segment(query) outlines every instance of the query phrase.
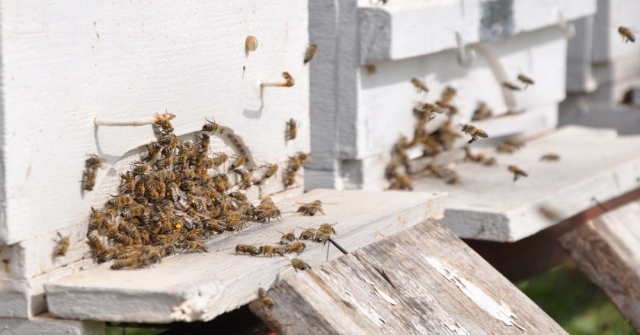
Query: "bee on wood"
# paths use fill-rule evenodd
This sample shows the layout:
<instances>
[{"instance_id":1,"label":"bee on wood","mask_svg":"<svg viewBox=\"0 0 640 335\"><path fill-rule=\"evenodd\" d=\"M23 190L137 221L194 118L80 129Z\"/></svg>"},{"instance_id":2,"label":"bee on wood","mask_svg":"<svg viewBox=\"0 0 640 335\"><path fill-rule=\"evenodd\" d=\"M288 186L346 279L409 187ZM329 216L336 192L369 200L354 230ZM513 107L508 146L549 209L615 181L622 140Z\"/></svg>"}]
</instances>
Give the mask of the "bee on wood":
<instances>
[{"instance_id":1,"label":"bee on wood","mask_svg":"<svg viewBox=\"0 0 640 335\"><path fill-rule=\"evenodd\" d=\"M317 45L315 44L310 44L307 49L304 55L304 59L303 63L306 64L312 60L316 54L317 52Z\"/></svg>"},{"instance_id":2,"label":"bee on wood","mask_svg":"<svg viewBox=\"0 0 640 335\"><path fill-rule=\"evenodd\" d=\"M119 270L125 268L134 268L136 269L145 267L145 265L142 261L140 257L132 257L130 258L123 259L121 260L117 260L112 264L111 269L114 270Z\"/></svg>"},{"instance_id":3,"label":"bee on wood","mask_svg":"<svg viewBox=\"0 0 640 335\"><path fill-rule=\"evenodd\" d=\"M286 248L289 254L290 253L296 252L298 255L303 252L306 248L306 244L305 244L301 242L290 242L286 247Z\"/></svg>"},{"instance_id":4,"label":"bee on wood","mask_svg":"<svg viewBox=\"0 0 640 335\"><path fill-rule=\"evenodd\" d=\"M424 83L424 82L419 79L415 78L411 79L411 82L415 87L418 92L425 91L423 92L428 92L429 90L425 84Z\"/></svg>"},{"instance_id":5,"label":"bee on wood","mask_svg":"<svg viewBox=\"0 0 640 335\"><path fill-rule=\"evenodd\" d=\"M408 176L400 174L396 174L393 181L389 187L388 186L388 190L413 190L411 180Z\"/></svg>"},{"instance_id":6,"label":"bee on wood","mask_svg":"<svg viewBox=\"0 0 640 335\"><path fill-rule=\"evenodd\" d=\"M235 171L236 170L240 167L244 166L246 163L246 156L242 155L243 156L240 156L232 163L230 168Z\"/></svg>"},{"instance_id":7,"label":"bee on wood","mask_svg":"<svg viewBox=\"0 0 640 335\"><path fill-rule=\"evenodd\" d=\"M333 226L334 224L324 223L322 224L321 224L319 229L317 230L320 232L327 234L336 234L337 236L337 232Z\"/></svg>"},{"instance_id":8,"label":"bee on wood","mask_svg":"<svg viewBox=\"0 0 640 335\"><path fill-rule=\"evenodd\" d=\"M630 40L633 44L636 41L635 36L631 31L630 29L622 26L621 25L618 29L618 33L622 36L623 41L626 43Z\"/></svg>"},{"instance_id":9,"label":"bee on wood","mask_svg":"<svg viewBox=\"0 0 640 335\"><path fill-rule=\"evenodd\" d=\"M559 161L560 159L560 155L553 153L549 153L544 155L540 158L540 161L550 161L548 162Z\"/></svg>"},{"instance_id":10,"label":"bee on wood","mask_svg":"<svg viewBox=\"0 0 640 335\"><path fill-rule=\"evenodd\" d=\"M238 191L233 192L229 193L229 196L240 201L247 201L247 199L246 195Z\"/></svg>"},{"instance_id":11,"label":"bee on wood","mask_svg":"<svg viewBox=\"0 0 640 335\"><path fill-rule=\"evenodd\" d=\"M205 229L207 229L211 231L213 231L220 234L227 230L227 225L223 223L216 219L210 219L206 221L205 225Z\"/></svg>"},{"instance_id":12,"label":"bee on wood","mask_svg":"<svg viewBox=\"0 0 640 335\"><path fill-rule=\"evenodd\" d=\"M508 170L514 174L514 182L518 180L521 177L528 177L528 174L523 170L522 170L518 167L513 165L509 165L508 168Z\"/></svg>"},{"instance_id":13,"label":"bee on wood","mask_svg":"<svg viewBox=\"0 0 640 335\"><path fill-rule=\"evenodd\" d=\"M384 5L387 4L388 0L377 0L379 1L375 4L380 4Z\"/></svg>"},{"instance_id":14,"label":"bee on wood","mask_svg":"<svg viewBox=\"0 0 640 335\"><path fill-rule=\"evenodd\" d=\"M280 232L282 234L280 242L281 245L287 244L291 242L295 242L296 238L294 234L295 230L293 230L293 229L286 233Z\"/></svg>"},{"instance_id":15,"label":"bee on wood","mask_svg":"<svg viewBox=\"0 0 640 335\"><path fill-rule=\"evenodd\" d=\"M161 128L161 133L164 135L172 133L175 130L170 122L171 121L164 119L166 120L159 120L155 122L155 126L156 125Z\"/></svg>"},{"instance_id":16,"label":"bee on wood","mask_svg":"<svg viewBox=\"0 0 640 335\"><path fill-rule=\"evenodd\" d=\"M221 126L215 122L215 121L212 117L212 120L205 119L206 122L204 126L203 124L202 131L213 133L220 132L221 132Z\"/></svg>"},{"instance_id":17,"label":"bee on wood","mask_svg":"<svg viewBox=\"0 0 640 335\"><path fill-rule=\"evenodd\" d=\"M135 177L129 173L125 174L120 174L121 179L121 183L118 189L121 193L132 193L134 192L135 182Z\"/></svg>"},{"instance_id":18,"label":"bee on wood","mask_svg":"<svg viewBox=\"0 0 640 335\"><path fill-rule=\"evenodd\" d=\"M484 131L470 124L461 124L462 126L462 132L467 134L471 136L471 138L468 142L469 145L480 138L489 138L488 134Z\"/></svg>"},{"instance_id":19,"label":"bee on wood","mask_svg":"<svg viewBox=\"0 0 640 335\"><path fill-rule=\"evenodd\" d=\"M244 221L238 216L233 216L228 218L226 222L228 231L238 231L242 229L244 224Z\"/></svg>"},{"instance_id":20,"label":"bee on wood","mask_svg":"<svg viewBox=\"0 0 640 335\"><path fill-rule=\"evenodd\" d=\"M184 247L183 249L187 252L208 252L208 248L205 246L203 242L193 241L184 241Z\"/></svg>"},{"instance_id":21,"label":"bee on wood","mask_svg":"<svg viewBox=\"0 0 640 335\"><path fill-rule=\"evenodd\" d=\"M508 89L516 91L520 91L521 89L520 87L512 83L508 82L505 82L501 85L504 87Z\"/></svg>"},{"instance_id":22,"label":"bee on wood","mask_svg":"<svg viewBox=\"0 0 640 335\"><path fill-rule=\"evenodd\" d=\"M273 246L265 245L267 246L263 246L259 247L259 250L262 255L272 257L276 255L284 256L284 253L288 252L287 251L287 246Z\"/></svg>"},{"instance_id":23,"label":"bee on wood","mask_svg":"<svg viewBox=\"0 0 640 335\"><path fill-rule=\"evenodd\" d=\"M90 169L86 171L83 171L83 177L81 182L82 186L82 190L87 191L92 191L95 186L96 175L95 170Z\"/></svg>"},{"instance_id":24,"label":"bee on wood","mask_svg":"<svg viewBox=\"0 0 640 335\"><path fill-rule=\"evenodd\" d=\"M272 298L267 296L265 291L261 288L259 288L258 293L258 299L263 309L263 310L268 311L274 308L276 305L273 299Z\"/></svg>"},{"instance_id":25,"label":"bee on wood","mask_svg":"<svg viewBox=\"0 0 640 335\"><path fill-rule=\"evenodd\" d=\"M487 105L486 103L482 102L480 102L477 107L473 114L472 121L483 120L491 117L493 112L492 111Z\"/></svg>"},{"instance_id":26,"label":"bee on wood","mask_svg":"<svg viewBox=\"0 0 640 335\"><path fill-rule=\"evenodd\" d=\"M236 253L247 254L254 256L260 254L260 249L257 247L251 245L245 244L240 244L236 246L235 251Z\"/></svg>"},{"instance_id":27,"label":"bee on wood","mask_svg":"<svg viewBox=\"0 0 640 335\"><path fill-rule=\"evenodd\" d=\"M159 144L158 143L154 143L150 145L147 145L147 155L144 159L144 161L149 162L149 164L154 164L160 157L162 150L163 147Z\"/></svg>"},{"instance_id":28,"label":"bee on wood","mask_svg":"<svg viewBox=\"0 0 640 335\"><path fill-rule=\"evenodd\" d=\"M285 137L286 142L287 141L296 139L298 126L299 125L292 117L290 120L286 122Z\"/></svg>"},{"instance_id":29,"label":"bee on wood","mask_svg":"<svg viewBox=\"0 0 640 335\"><path fill-rule=\"evenodd\" d=\"M293 77L287 72L286 71L282 73L282 75L285 80L285 83L281 86L288 87L292 87L295 85L295 81Z\"/></svg>"},{"instance_id":30,"label":"bee on wood","mask_svg":"<svg viewBox=\"0 0 640 335\"><path fill-rule=\"evenodd\" d=\"M134 240L134 239L126 235L127 234L116 233L111 236L111 239L123 245L128 246L133 245L135 241Z\"/></svg>"},{"instance_id":31,"label":"bee on wood","mask_svg":"<svg viewBox=\"0 0 640 335\"><path fill-rule=\"evenodd\" d=\"M317 230L313 228L310 228L303 230L298 239L305 240L313 240L317 232Z\"/></svg>"},{"instance_id":32,"label":"bee on wood","mask_svg":"<svg viewBox=\"0 0 640 335\"><path fill-rule=\"evenodd\" d=\"M314 216L318 211L323 214L325 214L322 208L322 204L320 200L316 200L312 202L307 204L304 204L298 208L297 212L301 212L304 215Z\"/></svg>"},{"instance_id":33,"label":"bee on wood","mask_svg":"<svg viewBox=\"0 0 640 335\"><path fill-rule=\"evenodd\" d=\"M150 170L150 166L148 164L142 163L137 163L133 165L132 172L134 177L140 175L142 175L146 173Z\"/></svg>"},{"instance_id":34,"label":"bee on wood","mask_svg":"<svg viewBox=\"0 0 640 335\"><path fill-rule=\"evenodd\" d=\"M179 139L173 134L169 134L162 136L158 141L159 144L170 149L175 149L179 143Z\"/></svg>"},{"instance_id":35,"label":"bee on wood","mask_svg":"<svg viewBox=\"0 0 640 335\"><path fill-rule=\"evenodd\" d=\"M93 169L102 168L106 160L94 154L90 154L88 159L86 159L85 164L85 168L89 169Z\"/></svg>"},{"instance_id":36,"label":"bee on wood","mask_svg":"<svg viewBox=\"0 0 640 335\"><path fill-rule=\"evenodd\" d=\"M59 232L57 233L60 239L56 241L57 245L56 245L52 254L53 257L58 257L65 256L67 251L68 251L70 244L70 240L69 236L63 237Z\"/></svg>"},{"instance_id":37,"label":"bee on wood","mask_svg":"<svg viewBox=\"0 0 640 335\"><path fill-rule=\"evenodd\" d=\"M534 85L534 81L530 78L522 74L521 74L517 76L517 79L525 85L525 89L530 85Z\"/></svg>"},{"instance_id":38,"label":"bee on wood","mask_svg":"<svg viewBox=\"0 0 640 335\"><path fill-rule=\"evenodd\" d=\"M368 75L372 75L376 73L377 71L376 65L372 64L369 64L365 65L365 66Z\"/></svg>"},{"instance_id":39,"label":"bee on wood","mask_svg":"<svg viewBox=\"0 0 640 335\"><path fill-rule=\"evenodd\" d=\"M202 136L196 136L196 137L199 141L199 146L198 151L206 155L208 153L210 146L210 136L205 133L202 133Z\"/></svg>"},{"instance_id":40,"label":"bee on wood","mask_svg":"<svg viewBox=\"0 0 640 335\"><path fill-rule=\"evenodd\" d=\"M314 239L315 242L320 243L326 244L328 241L330 237L330 234L325 232L318 231L315 236Z\"/></svg>"},{"instance_id":41,"label":"bee on wood","mask_svg":"<svg viewBox=\"0 0 640 335\"><path fill-rule=\"evenodd\" d=\"M301 271L305 271L311 268L307 263L298 258L295 258L291 260L291 264L296 271L296 273L299 269Z\"/></svg>"}]
</instances>

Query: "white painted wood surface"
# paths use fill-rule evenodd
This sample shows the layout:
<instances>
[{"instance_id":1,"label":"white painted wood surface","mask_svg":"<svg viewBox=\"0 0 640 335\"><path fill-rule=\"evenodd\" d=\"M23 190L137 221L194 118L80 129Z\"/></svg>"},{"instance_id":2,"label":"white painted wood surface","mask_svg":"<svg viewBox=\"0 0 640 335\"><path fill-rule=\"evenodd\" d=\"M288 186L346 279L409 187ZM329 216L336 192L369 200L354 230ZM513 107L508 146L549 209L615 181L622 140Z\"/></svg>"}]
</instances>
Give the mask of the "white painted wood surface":
<instances>
[{"instance_id":1,"label":"white painted wood surface","mask_svg":"<svg viewBox=\"0 0 640 335\"><path fill-rule=\"evenodd\" d=\"M68 335L105 335L105 326L103 322L89 321L61 320L53 317L47 314L45 314L29 320L24 319L6 318L0 318L0 334L7 335L36 335L34 334L51 335L63 334Z\"/></svg>"},{"instance_id":2,"label":"white painted wood surface","mask_svg":"<svg viewBox=\"0 0 640 335\"><path fill-rule=\"evenodd\" d=\"M573 23L575 28L575 36L568 41L567 54L567 92L577 92L592 93L597 87L598 83L592 70L593 54L593 22L594 18L593 15L578 19Z\"/></svg>"},{"instance_id":3,"label":"white painted wood surface","mask_svg":"<svg viewBox=\"0 0 640 335\"><path fill-rule=\"evenodd\" d=\"M618 137L613 130L600 130L571 126L566 126L546 136L529 141L524 148L510 155L496 155L498 166L490 167L475 163L459 163L456 169L461 181L460 185L448 185L442 180L427 178L415 181L414 190L421 191L447 192L449 196L444 224L460 237L505 242L513 242L531 235L595 205L593 198L603 202L640 187L640 136ZM513 183L513 174L507 170L507 165L516 165L530 175ZM550 152L557 153L562 157L559 162L540 162L541 156ZM559 216L553 219L545 218L540 211L541 206L549 207L557 211Z\"/></svg>"},{"instance_id":4,"label":"white painted wood surface","mask_svg":"<svg viewBox=\"0 0 640 335\"><path fill-rule=\"evenodd\" d=\"M199 130L206 117L214 117L217 122L232 129L243 140L258 163L281 161L298 150L309 151L309 108L308 71L302 60L308 41L308 13L306 1L248 1L197 3L177 3L173 1L91 3L72 1L62 3L30 0L2 4L3 27L1 37L2 54L3 164L3 219L0 223L0 244L12 244L38 235L85 221L91 205L103 194L96 190L81 196L79 183L86 154L95 153L106 158L110 166L154 138L150 127L93 127L94 116L118 119L138 118L168 111L178 116L172 121L178 135L189 134ZM265 88L261 102L259 86L261 81L280 81L282 71L289 71L296 81L292 88ZM284 144L285 122L291 117L302 123L297 140ZM245 37L250 34L258 38L259 48L246 56L244 48ZM96 189L108 181L104 174L115 176L115 171L107 172L99 170ZM213 150L227 146L221 141L213 142ZM293 192L299 195L303 184Z\"/></svg>"},{"instance_id":5,"label":"white painted wood surface","mask_svg":"<svg viewBox=\"0 0 640 335\"><path fill-rule=\"evenodd\" d=\"M466 43L473 43L503 39L517 34L555 25L563 25L578 18L594 14L596 10L596 0L555 0L533 1L526 0L506 1L455 0L437 1L426 1L391 1L386 5L366 5L358 10L360 43L360 54L361 64L379 61L397 60L430 54L457 47L455 32L459 33Z\"/></svg>"},{"instance_id":6,"label":"white painted wood surface","mask_svg":"<svg viewBox=\"0 0 640 335\"><path fill-rule=\"evenodd\" d=\"M335 227L338 233L334 238L345 250L352 251L431 218L442 219L444 196L436 193L315 190L277 205L283 210L283 221L255 225L237 234L223 234L208 242L209 253L185 254L165 259L153 268L135 271L112 271L107 263L46 284L47 304L50 312L59 317L111 321L152 322L165 323L175 321L209 320L226 311L232 310L254 299L258 287L269 287L281 271L292 271L289 257L253 257L233 254L236 244L245 243L258 245L273 244L280 240L281 233L295 228L298 235L303 228L319 226L323 222L338 223ZM326 246L308 241L307 248L299 257L314 266L324 262L327 252ZM326 215L303 216L295 212L299 204L321 199ZM328 258L332 259L342 254L331 246Z\"/></svg>"},{"instance_id":7,"label":"white painted wood surface","mask_svg":"<svg viewBox=\"0 0 640 335\"><path fill-rule=\"evenodd\" d=\"M598 0L597 5L598 9L595 17L593 30L594 34L594 46L593 57L594 63L599 63L610 62L619 59L633 57L637 58L640 54L640 43L625 43L618 32L618 27L623 26L630 28L638 38L640 30L640 26L638 23L638 16L640 12L640 3L632 0Z\"/></svg>"}]
</instances>

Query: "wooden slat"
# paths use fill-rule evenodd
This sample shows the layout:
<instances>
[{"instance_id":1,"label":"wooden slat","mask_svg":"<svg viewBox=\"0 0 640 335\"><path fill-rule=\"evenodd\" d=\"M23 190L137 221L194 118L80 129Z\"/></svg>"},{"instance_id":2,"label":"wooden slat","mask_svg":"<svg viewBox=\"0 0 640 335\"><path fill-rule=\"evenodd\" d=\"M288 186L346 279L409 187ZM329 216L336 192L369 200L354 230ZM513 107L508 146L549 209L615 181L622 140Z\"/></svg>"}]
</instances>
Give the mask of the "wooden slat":
<instances>
[{"instance_id":1,"label":"wooden slat","mask_svg":"<svg viewBox=\"0 0 640 335\"><path fill-rule=\"evenodd\" d=\"M232 310L254 299L258 286L269 286L279 273L291 264L289 258L279 257L270 258L235 255L233 250L237 244L244 243L257 245L276 244L282 235L277 231L285 232L297 227L317 227L323 222L338 223L335 227L340 235L334 237L344 248L351 251L408 228L429 218L443 218L443 195L431 193L315 190L301 196L278 204L283 213L282 223L276 221L269 224L257 224L237 234L227 233L217 236L208 242L209 253L184 254L165 259L153 268L136 271L112 271L107 263L58 280L45 286L49 311L58 316L67 318L127 322L165 323L179 320L186 321L209 320L224 312ZM307 250L299 256L313 266L325 262L328 247L312 242L307 242ZM300 203L306 203L317 199L322 200L325 215L305 216L295 212ZM334 248L330 248L329 259L335 258L341 254Z\"/></svg>"},{"instance_id":2,"label":"wooden slat","mask_svg":"<svg viewBox=\"0 0 640 335\"><path fill-rule=\"evenodd\" d=\"M563 329L522 293L454 235L438 223L430 220L306 272L289 271L268 294L276 303L275 309L264 310L258 300L249 307L279 334L566 334Z\"/></svg>"},{"instance_id":3,"label":"wooden slat","mask_svg":"<svg viewBox=\"0 0 640 335\"><path fill-rule=\"evenodd\" d=\"M597 219L590 221L561 238L562 245L567 249L582 271L607 294L625 317L629 319L636 331L640 331L640 229L638 225L638 217L640 217L640 202L634 202L619 209L610 212Z\"/></svg>"},{"instance_id":4,"label":"wooden slat","mask_svg":"<svg viewBox=\"0 0 640 335\"><path fill-rule=\"evenodd\" d=\"M497 157L498 166L488 167L481 164L465 162L459 163L456 169L460 177L461 185L448 185L442 179L424 178L415 182L415 190L448 192L447 213L444 224L459 236L464 238L506 242L518 241L587 209L594 205L593 197L603 202L640 187L640 136L618 137L614 131L567 126L545 136L527 142L525 147L511 155L497 154L492 150L484 154ZM506 168L510 165L515 165L526 171L530 175L513 183L513 176ZM557 162L540 162L541 156L550 152L558 153L562 158ZM539 211L542 206L553 208L557 213L557 218L549 219Z\"/></svg>"}]
</instances>

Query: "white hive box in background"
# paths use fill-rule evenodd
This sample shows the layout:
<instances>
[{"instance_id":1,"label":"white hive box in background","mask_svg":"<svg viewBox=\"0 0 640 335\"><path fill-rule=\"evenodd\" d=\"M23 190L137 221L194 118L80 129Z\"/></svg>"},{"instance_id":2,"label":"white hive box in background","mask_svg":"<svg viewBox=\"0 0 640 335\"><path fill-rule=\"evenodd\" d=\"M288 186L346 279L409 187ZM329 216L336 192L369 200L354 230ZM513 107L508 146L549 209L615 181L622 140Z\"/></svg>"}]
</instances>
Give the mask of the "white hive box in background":
<instances>
[{"instance_id":1,"label":"white hive box in background","mask_svg":"<svg viewBox=\"0 0 640 335\"><path fill-rule=\"evenodd\" d=\"M400 0L381 5L352 0L339 2L317 1L310 3L310 42L318 44L318 55L311 65L311 119L312 157L306 171L305 185L309 189L317 187L379 189L387 187L383 172L393 145L401 135L412 138L416 120L411 111L417 102L436 102L445 87L451 86L459 92L452 104L460 110L453 122L468 123L479 102L485 101L496 115L525 111L505 122L499 119L474 122L492 137L535 132L555 127L557 122L557 106L565 97L566 45L571 30L568 21L595 13L595 1L558 0L554 1L440 1ZM535 84L522 91L512 92L501 88L504 81L515 82L520 73L535 79ZM410 81L414 77L423 80L430 89L429 93L417 93ZM437 118L429 125L434 129L445 120ZM467 61L474 53L475 59L471 64ZM375 73L369 73L370 66L375 66ZM457 44L457 34L463 44Z\"/></svg>"},{"instance_id":2,"label":"white hive box in background","mask_svg":"<svg viewBox=\"0 0 640 335\"><path fill-rule=\"evenodd\" d=\"M99 170L94 192L80 193L80 182L87 154L95 153L107 159L108 165L128 169L127 161L138 157L145 145L155 139L151 127L94 127L93 118L134 119L168 111L176 115L173 124L176 134L193 138L208 117L230 129L245 143L256 165L284 161L297 151L309 151L309 106L308 71L302 60L308 42L306 1L293 1L178 3L174 1L89 3L78 1L59 3L32 0L6 3L2 7L2 143L4 216L0 226L0 244L11 244L78 223L86 222L91 206L100 204L108 192L115 192L119 170ZM282 81L282 71L287 71L295 78L295 86L290 88L266 87L261 98L260 83ZM302 123L297 140L284 143L285 121L292 117ZM255 35L260 44L255 52L245 53L245 37ZM235 151L224 141L212 138L212 150ZM284 189L282 183L273 181L268 192L274 193ZM302 191L301 178L294 192L299 195Z\"/></svg>"}]
</instances>

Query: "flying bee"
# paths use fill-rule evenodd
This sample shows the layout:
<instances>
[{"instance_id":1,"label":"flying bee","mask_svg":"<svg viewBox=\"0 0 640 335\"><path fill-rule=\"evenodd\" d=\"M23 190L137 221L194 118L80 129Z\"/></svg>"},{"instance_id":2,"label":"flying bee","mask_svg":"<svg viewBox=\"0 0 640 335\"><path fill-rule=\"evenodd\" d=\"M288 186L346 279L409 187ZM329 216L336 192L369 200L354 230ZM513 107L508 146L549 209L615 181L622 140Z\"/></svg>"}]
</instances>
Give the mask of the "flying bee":
<instances>
[{"instance_id":1,"label":"flying bee","mask_svg":"<svg viewBox=\"0 0 640 335\"><path fill-rule=\"evenodd\" d=\"M446 183L451 185L460 184L460 178L458 174L454 172L455 173L450 174L447 180L446 179Z\"/></svg>"},{"instance_id":2,"label":"flying bee","mask_svg":"<svg viewBox=\"0 0 640 335\"><path fill-rule=\"evenodd\" d=\"M70 239L68 236L64 237L63 238L59 232L57 233L60 238L60 240L56 241L57 243L52 254L53 257L57 257L64 256L69 248L70 244Z\"/></svg>"},{"instance_id":3,"label":"flying bee","mask_svg":"<svg viewBox=\"0 0 640 335\"><path fill-rule=\"evenodd\" d=\"M279 168L280 167L276 164L271 164L266 166L266 170L264 174L263 179L267 179L275 175L277 172Z\"/></svg>"},{"instance_id":4,"label":"flying bee","mask_svg":"<svg viewBox=\"0 0 640 335\"><path fill-rule=\"evenodd\" d=\"M293 140L297 137L297 133L299 124L292 118L290 120L286 122L285 137L285 141Z\"/></svg>"},{"instance_id":5,"label":"flying bee","mask_svg":"<svg viewBox=\"0 0 640 335\"><path fill-rule=\"evenodd\" d=\"M295 258L291 260L291 264L296 271L297 272L298 270L305 271L311 268L307 263L298 258Z\"/></svg>"},{"instance_id":6,"label":"flying bee","mask_svg":"<svg viewBox=\"0 0 640 335\"><path fill-rule=\"evenodd\" d=\"M204 131L212 133L221 132L221 127L220 125L216 123L214 119L211 120L205 119L206 122L204 126L203 124L202 131Z\"/></svg>"},{"instance_id":7,"label":"flying bee","mask_svg":"<svg viewBox=\"0 0 640 335\"><path fill-rule=\"evenodd\" d=\"M522 74L521 74L517 76L517 79L525 85L525 89L530 85L534 85L534 81L530 78Z\"/></svg>"},{"instance_id":8,"label":"flying bee","mask_svg":"<svg viewBox=\"0 0 640 335\"><path fill-rule=\"evenodd\" d=\"M106 160L94 154L90 154L88 159L86 159L85 163L85 167L88 169L93 169L102 168Z\"/></svg>"},{"instance_id":9,"label":"flying bee","mask_svg":"<svg viewBox=\"0 0 640 335\"><path fill-rule=\"evenodd\" d=\"M316 234L317 230L313 228L310 228L303 230L298 239L305 240L313 240Z\"/></svg>"},{"instance_id":10,"label":"flying bee","mask_svg":"<svg viewBox=\"0 0 640 335\"><path fill-rule=\"evenodd\" d=\"M494 166L497 162L495 157L491 157L484 160L483 165L488 166Z\"/></svg>"},{"instance_id":11,"label":"flying bee","mask_svg":"<svg viewBox=\"0 0 640 335\"><path fill-rule=\"evenodd\" d=\"M286 247L289 253L291 253L296 252L298 255L303 252L306 248L306 244L305 244L301 242L290 242Z\"/></svg>"},{"instance_id":12,"label":"flying bee","mask_svg":"<svg viewBox=\"0 0 640 335\"><path fill-rule=\"evenodd\" d=\"M312 202L307 204L304 204L298 208L297 212L301 212L304 215L314 216L318 211L323 214L325 214L322 208L322 203L320 200L316 200Z\"/></svg>"},{"instance_id":13,"label":"flying bee","mask_svg":"<svg viewBox=\"0 0 640 335\"><path fill-rule=\"evenodd\" d=\"M504 143L513 147L517 149L519 149L525 146L525 143L522 141L517 140L513 139L510 139L504 142Z\"/></svg>"},{"instance_id":14,"label":"flying bee","mask_svg":"<svg viewBox=\"0 0 640 335\"><path fill-rule=\"evenodd\" d=\"M507 143L502 143L496 147L496 152L501 153L506 153L510 154L514 152L517 148Z\"/></svg>"},{"instance_id":15,"label":"flying bee","mask_svg":"<svg viewBox=\"0 0 640 335\"><path fill-rule=\"evenodd\" d=\"M413 190L411 180L408 176L397 173L394 177L394 179L390 186L387 188L390 190Z\"/></svg>"},{"instance_id":16,"label":"flying bee","mask_svg":"<svg viewBox=\"0 0 640 335\"><path fill-rule=\"evenodd\" d=\"M89 191L93 190L94 186L95 186L96 174L94 170L92 169L87 170L89 171L83 171L83 177L81 182L82 186L82 190Z\"/></svg>"},{"instance_id":17,"label":"flying bee","mask_svg":"<svg viewBox=\"0 0 640 335\"><path fill-rule=\"evenodd\" d=\"M217 153L215 158L213 158L213 165L214 167L218 167L222 165L228 161L228 156L224 153Z\"/></svg>"},{"instance_id":18,"label":"flying bee","mask_svg":"<svg viewBox=\"0 0 640 335\"><path fill-rule=\"evenodd\" d=\"M280 242L280 244L287 244L291 242L294 242L296 239L294 234L295 230L293 230L293 229L286 233L280 232L282 234Z\"/></svg>"},{"instance_id":19,"label":"flying bee","mask_svg":"<svg viewBox=\"0 0 640 335\"><path fill-rule=\"evenodd\" d=\"M295 157L299 160L302 165L306 164L308 162L309 158L310 155L306 153L301 152L297 152Z\"/></svg>"},{"instance_id":20,"label":"flying bee","mask_svg":"<svg viewBox=\"0 0 640 335\"><path fill-rule=\"evenodd\" d=\"M376 73L377 72L377 68L375 64L369 64L365 65L365 66L368 75L372 75Z\"/></svg>"},{"instance_id":21,"label":"flying bee","mask_svg":"<svg viewBox=\"0 0 640 335\"><path fill-rule=\"evenodd\" d=\"M447 86L442 93L441 98L441 103L446 104L447 104L454 98L457 93L457 90L454 88L450 86Z\"/></svg>"},{"instance_id":22,"label":"flying bee","mask_svg":"<svg viewBox=\"0 0 640 335\"><path fill-rule=\"evenodd\" d=\"M491 117L493 112L492 111L487 105L485 102L480 102L477 107L473 114L472 121L481 120L483 120Z\"/></svg>"},{"instance_id":23,"label":"flying bee","mask_svg":"<svg viewBox=\"0 0 640 335\"><path fill-rule=\"evenodd\" d=\"M295 171L292 171L288 169L284 172L284 180L283 180L285 188L292 186L296 183L296 177L297 175Z\"/></svg>"},{"instance_id":24,"label":"flying bee","mask_svg":"<svg viewBox=\"0 0 640 335\"><path fill-rule=\"evenodd\" d=\"M239 187L241 190L245 190L250 188L252 186L253 182L252 183L253 170L249 170L249 171L242 169L233 170L239 174L241 178L240 177Z\"/></svg>"},{"instance_id":25,"label":"flying bee","mask_svg":"<svg viewBox=\"0 0 640 335\"><path fill-rule=\"evenodd\" d=\"M415 87L418 92L425 91L423 92L428 92L429 90L425 84L424 83L424 82L419 79L415 78L411 79L411 82Z\"/></svg>"},{"instance_id":26,"label":"flying bee","mask_svg":"<svg viewBox=\"0 0 640 335\"><path fill-rule=\"evenodd\" d=\"M462 132L471 135L471 139L467 142L470 144L477 140L479 138L489 138L488 134L484 131L470 124L461 124L462 126Z\"/></svg>"},{"instance_id":27,"label":"flying bee","mask_svg":"<svg viewBox=\"0 0 640 335\"><path fill-rule=\"evenodd\" d=\"M560 155L553 153L549 153L544 155L543 155L540 160L541 161L548 161L550 162L555 161L559 161L560 159Z\"/></svg>"},{"instance_id":28,"label":"flying bee","mask_svg":"<svg viewBox=\"0 0 640 335\"><path fill-rule=\"evenodd\" d=\"M623 41L626 43L630 40L633 44L636 41L635 36L631 31L630 29L622 26L621 25L618 29L618 33L622 36Z\"/></svg>"},{"instance_id":29,"label":"flying bee","mask_svg":"<svg viewBox=\"0 0 640 335\"><path fill-rule=\"evenodd\" d=\"M465 155L466 156L462 159L465 161L479 162L483 160L484 158L484 156L480 154L476 155L474 155L468 147L464 147Z\"/></svg>"},{"instance_id":30,"label":"flying bee","mask_svg":"<svg viewBox=\"0 0 640 335\"><path fill-rule=\"evenodd\" d=\"M312 60L316 54L317 52L317 45L315 44L310 44L307 49L304 56L304 60L303 63L306 64Z\"/></svg>"},{"instance_id":31,"label":"flying bee","mask_svg":"<svg viewBox=\"0 0 640 335\"><path fill-rule=\"evenodd\" d=\"M258 247L246 244L240 244L236 246L235 251L236 253L247 254L254 256L260 254L260 251Z\"/></svg>"},{"instance_id":32,"label":"flying bee","mask_svg":"<svg viewBox=\"0 0 640 335\"><path fill-rule=\"evenodd\" d=\"M241 154L231 165L231 170L236 170L240 167L244 166L246 162L246 156L242 155Z\"/></svg>"},{"instance_id":33,"label":"flying bee","mask_svg":"<svg viewBox=\"0 0 640 335\"><path fill-rule=\"evenodd\" d=\"M508 89L516 91L520 91L522 89L516 85L509 82L505 82L501 85L504 87Z\"/></svg>"},{"instance_id":34,"label":"flying bee","mask_svg":"<svg viewBox=\"0 0 640 335\"><path fill-rule=\"evenodd\" d=\"M274 308L276 304L272 298L267 296L265 291L261 288L259 288L258 293L258 299L263 309L263 310L268 311Z\"/></svg>"},{"instance_id":35,"label":"flying bee","mask_svg":"<svg viewBox=\"0 0 640 335\"><path fill-rule=\"evenodd\" d=\"M337 232L333 226L334 224L325 223L321 224L319 229L317 230L326 234L336 234L337 236Z\"/></svg>"},{"instance_id":36,"label":"flying bee","mask_svg":"<svg viewBox=\"0 0 640 335\"><path fill-rule=\"evenodd\" d=\"M277 254L281 256L285 256L284 255L287 251L287 246L273 246L265 245L267 246L263 246L259 247L259 250L262 255L272 257L276 255Z\"/></svg>"},{"instance_id":37,"label":"flying bee","mask_svg":"<svg viewBox=\"0 0 640 335\"><path fill-rule=\"evenodd\" d=\"M508 168L508 170L514 174L514 182L518 180L521 177L528 177L528 174L523 170L522 170L518 167L513 165L509 165Z\"/></svg>"},{"instance_id":38,"label":"flying bee","mask_svg":"<svg viewBox=\"0 0 640 335\"><path fill-rule=\"evenodd\" d=\"M155 122L155 126L156 125L161 128L161 133L166 135L171 133L175 130L169 120L159 120Z\"/></svg>"}]
</instances>

